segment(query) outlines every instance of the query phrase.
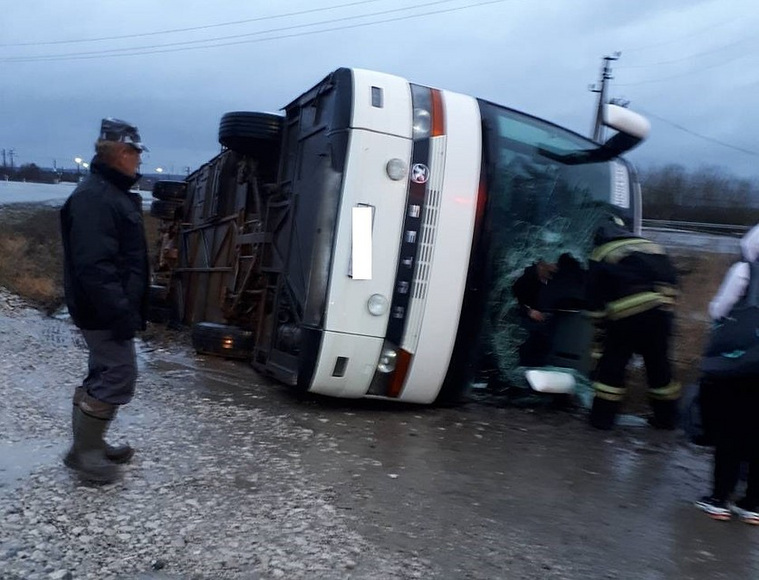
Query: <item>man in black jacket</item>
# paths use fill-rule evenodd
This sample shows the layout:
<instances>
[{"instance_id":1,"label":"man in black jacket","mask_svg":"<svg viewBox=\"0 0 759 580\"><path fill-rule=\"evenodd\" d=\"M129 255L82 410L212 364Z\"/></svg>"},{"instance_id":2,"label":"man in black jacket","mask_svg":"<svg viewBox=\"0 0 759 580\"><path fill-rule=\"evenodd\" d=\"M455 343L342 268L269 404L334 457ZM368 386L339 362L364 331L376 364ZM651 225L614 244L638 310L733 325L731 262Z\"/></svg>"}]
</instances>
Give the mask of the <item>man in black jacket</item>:
<instances>
[{"instance_id":1,"label":"man in black jacket","mask_svg":"<svg viewBox=\"0 0 759 580\"><path fill-rule=\"evenodd\" d=\"M129 461L134 453L130 446L112 447L105 443L104 436L120 405L128 403L133 395L137 372L134 338L136 332L145 328L149 282L149 267L140 195L129 190L140 178L138 171L144 146L136 127L118 119L102 119L100 135L95 145L96 154L91 163L91 172L77 187L62 207L60 217L64 256L64 278L66 301L72 320L80 328L89 350L88 373L81 386L76 388L73 400L73 445L63 460L65 465L79 472L85 479L105 483L114 481L118 476L117 464Z\"/></svg>"},{"instance_id":2,"label":"man in black jacket","mask_svg":"<svg viewBox=\"0 0 759 580\"><path fill-rule=\"evenodd\" d=\"M675 268L661 245L635 235L626 228L620 218L614 216L597 229L594 242L595 246L589 261L588 297L591 313L604 320L603 354L595 370L593 386L595 394L590 416L591 426L607 430L612 428L621 402L625 397L625 370L633 353L642 355L646 369L649 399L653 413L650 423L657 428L672 429L676 427L678 415L677 408L681 389L679 383L673 380L669 355L669 343L672 331L673 309L677 293L677 276Z\"/></svg>"},{"instance_id":3,"label":"man in black jacket","mask_svg":"<svg viewBox=\"0 0 759 580\"><path fill-rule=\"evenodd\" d=\"M518 302L521 322L528 334L525 340L519 347L519 361L521 366L543 366L550 347L550 331L547 317L551 315L545 312L543 295L547 292L548 287L557 268L556 264L549 263L544 260L540 260L524 269L523 273L514 283L512 289L514 295Z\"/></svg>"}]
</instances>

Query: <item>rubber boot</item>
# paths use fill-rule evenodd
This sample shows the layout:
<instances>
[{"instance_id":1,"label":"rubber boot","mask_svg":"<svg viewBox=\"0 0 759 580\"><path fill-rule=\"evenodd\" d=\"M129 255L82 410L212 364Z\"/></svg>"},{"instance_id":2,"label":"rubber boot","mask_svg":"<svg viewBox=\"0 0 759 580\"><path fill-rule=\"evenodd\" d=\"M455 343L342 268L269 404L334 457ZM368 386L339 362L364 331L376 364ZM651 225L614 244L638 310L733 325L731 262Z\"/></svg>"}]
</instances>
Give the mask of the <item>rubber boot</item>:
<instances>
[{"instance_id":1,"label":"rubber boot","mask_svg":"<svg viewBox=\"0 0 759 580\"><path fill-rule=\"evenodd\" d=\"M589 422L594 428L602 430L611 430L614 426L616 416L618 412L620 403L616 401L611 401L595 396L593 402L589 418Z\"/></svg>"},{"instance_id":2,"label":"rubber boot","mask_svg":"<svg viewBox=\"0 0 759 580\"><path fill-rule=\"evenodd\" d=\"M656 429L669 430L676 430L679 420L679 409L677 400L667 400L651 399L650 402L653 412L653 416L649 420L649 424Z\"/></svg>"},{"instance_id":3,"label":"rubber boot","mask_svg":"<svg viewBox=\"0 0 759 580\"><path fill-rule=\"evenodd\" d=\"M129 444L116 446L109 445L106 441L106 456L111 462L119 464L126 464L131 460L135 453L134 449ZM72 421L72 427L76 416L76 409L79 403L87 392L81 387L76 387L73 398ZM67 454L63 461L68 465L67 460L70 460Z\"/></svg>"},{"instance_id":4,"label":"rubber boot","mask_svg":"<svg viewBox=\"0 0 759 580\"><path fill-rule=\"evenodd\" d=\"M81 477L89 481L100 483L113 483L119 476L119 468L106 457L104 436L110 424L115 406L100 403L101 407L93 410L98 416L84 412L81 404L74 409L73 428L74 439L72 447L64 459L64 465L78 472Z\"/></svg>"}]
</instances>

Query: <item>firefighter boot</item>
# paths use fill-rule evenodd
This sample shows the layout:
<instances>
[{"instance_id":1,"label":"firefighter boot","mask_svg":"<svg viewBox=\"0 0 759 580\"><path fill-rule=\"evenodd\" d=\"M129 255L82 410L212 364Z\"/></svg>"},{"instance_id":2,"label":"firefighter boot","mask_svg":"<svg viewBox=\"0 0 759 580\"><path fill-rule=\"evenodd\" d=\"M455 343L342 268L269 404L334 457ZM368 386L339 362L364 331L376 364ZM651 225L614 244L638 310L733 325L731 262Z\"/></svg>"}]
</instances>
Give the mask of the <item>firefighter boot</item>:
<instances>
[{"instance_id":1,"label":"firefighter boot","mask_svg":"<svg viewBox=\"0 0 759 580\"><path fill-rule=\"evenodd\" d=\"M616 417L619 407L619 402L615 401L611 401L595 396L593 400L593 404L590 412L589 421L594 428L604 430L611 430L614 426Z\"/></svg>"},{"instance_id":2,"label":"firefighter boot","mask_svg":"<svg viewBox=\"0 0 759 580\"><path fill-rule=\"evenodd\" d=\"M110 483L118 479L119 473L117 466L106 458L104 436L110 424L116 407L97 401L98 405L93 407L81 403L74 409L73 426L73 436L74 440L71 448L64 459L64 465L78 472L82 478L98 483ZM83 407L87 408L88 412L83 411Z\"/></svg>"},{"instance_id":3,"label":"firefighter boot","mask_svg":"<svg viewBox=\"0 0 759 580\"><path fill-rule=\"evenodd\" d=\"M130 461L134 454L134 449L128 445L113 446L106 443L105 454L109 461L119 464L124 464ZM79 403L85 395L86 391L81 387L76 387L73 398L72 421L72 427L76 417L76 410ZM69 451L63 462L67 464L73 459L68 456L73 451Z\"/></svg>"},{"instance_id":4,"label":"firefighter boot","mask_svg":"<svg viewBox=\"0 0 759 580\"><path fill-rule=\"evenodd\" d=\"M649 418L649 424L656 429L669 430L673 430L677 428L679 420L678 400L666 400L652 399L650 402L653 413L653 417Z\"/></svg>"}]
</instances>

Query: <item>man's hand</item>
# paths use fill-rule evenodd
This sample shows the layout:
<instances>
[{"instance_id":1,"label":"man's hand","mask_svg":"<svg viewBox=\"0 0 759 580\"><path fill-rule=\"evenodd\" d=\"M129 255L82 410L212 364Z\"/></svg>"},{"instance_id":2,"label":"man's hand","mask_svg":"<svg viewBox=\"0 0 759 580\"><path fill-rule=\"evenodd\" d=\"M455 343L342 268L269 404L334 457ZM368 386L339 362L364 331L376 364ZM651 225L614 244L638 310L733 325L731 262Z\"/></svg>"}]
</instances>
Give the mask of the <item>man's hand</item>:
<instances>
[{"instance_id":1,"label":"man's hand","mask_svg":"<svg viewBox=\"0 0 759 580\"><path fill-rule=\"evenodd\" d=\"M528 307L527 313L529 318L534 321L539 322L545 322L545 315L541 312L537 310Z\"/></svg>"}]
</instances>

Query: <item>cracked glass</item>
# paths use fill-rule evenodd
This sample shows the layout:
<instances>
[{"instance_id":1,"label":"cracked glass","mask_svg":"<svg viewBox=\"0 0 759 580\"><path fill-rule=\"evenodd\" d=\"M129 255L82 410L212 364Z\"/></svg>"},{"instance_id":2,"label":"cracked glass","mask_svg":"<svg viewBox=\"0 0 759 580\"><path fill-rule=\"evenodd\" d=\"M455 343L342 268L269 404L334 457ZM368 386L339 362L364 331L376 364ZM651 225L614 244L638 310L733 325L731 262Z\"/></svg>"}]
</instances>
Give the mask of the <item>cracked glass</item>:
<instances>
[{"instance_id":1,"label":"cracked glass","mask_svg":"<svg viewBox=\"0 0 759 580\"><path fill-rule=\"evenodd\" d=\"M626 163L618 159L604 162L587 162L593 156L579 155L597 147L595 143L556 125L482 101L488 186L488 228L491 242L489 260L492 284L489 289L487 313L480 341L484 364L493 367L499 386L527 386L524 376L525 367L570 368L580 384L587 387L587 376L594 333L589 319L582 314L582 300L556 302L556 296L568 291L570 286L558 272L555 279L536 286L543 299L548 287L554 304L545 306L545 327L529 320L527 307L519 303L514 293L514 283L532 266L540 262L551 265L567 263L579 268L579 277L586 271L595 231L601 220L612 212L622 218L629 225L633 224L636 210L631 187L633 180ZM537 325L544 334L547 357L539 364L524 359L524 345ZM580 388L580 395L589 390Z\"/></svg>"}]
</instances>

